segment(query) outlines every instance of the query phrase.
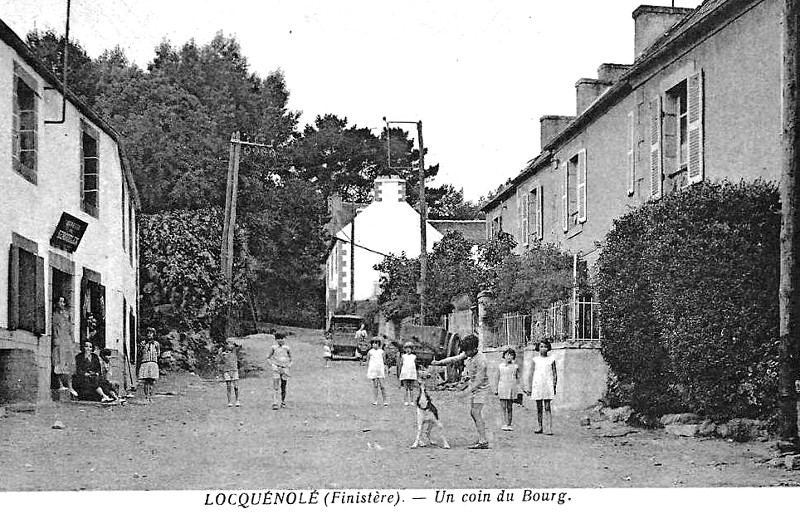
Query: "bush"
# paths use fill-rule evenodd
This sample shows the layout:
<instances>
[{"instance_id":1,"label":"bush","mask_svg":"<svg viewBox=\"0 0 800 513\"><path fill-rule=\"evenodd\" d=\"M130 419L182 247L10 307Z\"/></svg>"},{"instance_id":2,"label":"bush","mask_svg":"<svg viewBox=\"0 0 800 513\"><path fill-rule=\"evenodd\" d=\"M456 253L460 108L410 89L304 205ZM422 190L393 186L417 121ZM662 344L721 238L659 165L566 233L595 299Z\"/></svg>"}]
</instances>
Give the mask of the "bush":
<instances>
[{"instance_id":1,"label":"bush","mask_svg":"<svg viewBox=\"0 0 800 513\"><path fill-rule=\"evenodd\" d=\"M680 409L716 418L749 417L765 418L774 411L777 394L779 245L780 212L776 185L759 180L751 183L703 183L643 206L615 221L598 262L598 293L603 306L604 345L602 352L618 381L610 391L621 396L609 400L625 401L641 412L659 414Z\"/></svg>"}]
</instances>

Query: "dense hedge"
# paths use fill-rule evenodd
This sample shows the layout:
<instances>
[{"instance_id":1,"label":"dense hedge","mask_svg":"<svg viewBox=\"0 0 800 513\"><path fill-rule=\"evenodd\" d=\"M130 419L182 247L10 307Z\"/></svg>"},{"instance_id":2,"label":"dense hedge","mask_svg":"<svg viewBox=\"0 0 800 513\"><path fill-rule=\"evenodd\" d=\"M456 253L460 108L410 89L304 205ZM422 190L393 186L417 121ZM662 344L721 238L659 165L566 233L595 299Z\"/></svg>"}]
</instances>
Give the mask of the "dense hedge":
<instances>
[{"instance_id":1,"label":"dense hedge","mask_svg":"<svg viewBox=\"0 0 800 513\"><path fill-rule=\"evenodd\" d=\"M779 248L780 209L776 184L759 180L751 183L702 183L642 206L617 220L607 237L598 264L598 294L603 305L604 357L613 372L609 390L610 400L630 404L640 411L654 414L685 409L715 418L749 417L768 418L775 410L777 391Z\"/></svg>"}]
</instances>

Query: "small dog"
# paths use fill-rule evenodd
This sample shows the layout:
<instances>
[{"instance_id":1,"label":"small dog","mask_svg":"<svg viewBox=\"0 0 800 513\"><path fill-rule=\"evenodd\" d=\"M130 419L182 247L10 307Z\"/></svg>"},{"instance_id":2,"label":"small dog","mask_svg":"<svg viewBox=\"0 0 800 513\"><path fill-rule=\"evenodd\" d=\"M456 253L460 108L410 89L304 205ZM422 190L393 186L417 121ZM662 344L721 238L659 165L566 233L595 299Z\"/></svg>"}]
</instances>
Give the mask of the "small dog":
<instances>
[{"instance_id":1,"label":"small dog","mask_svg":"<svg viewBox=\"0 0 800 513\"><path fill-rule=\"evenodd\" d=\"M433 427L436 426L442 431L442 447L446 449L450 448L444 434L443 426L439 418L437 409L433 403L425 388L424 384L421 381L419 385L420 392L416 400L417 426L416 438L411 448L423 447L427 444L420 439L424 430L428 440L431 445L436 445L432 440L430 435Z\"/></svg>"}]
</instances>

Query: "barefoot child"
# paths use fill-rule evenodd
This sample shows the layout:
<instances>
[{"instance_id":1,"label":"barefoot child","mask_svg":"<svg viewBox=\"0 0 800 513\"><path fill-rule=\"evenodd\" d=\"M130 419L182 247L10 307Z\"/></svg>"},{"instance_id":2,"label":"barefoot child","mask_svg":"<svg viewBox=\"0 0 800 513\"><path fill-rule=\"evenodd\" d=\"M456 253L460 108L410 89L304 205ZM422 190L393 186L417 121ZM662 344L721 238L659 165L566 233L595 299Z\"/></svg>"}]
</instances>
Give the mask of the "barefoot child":
<instances>
[{"instance_id":1,"label":"barefoot child","mask_svg":"<svg viewBox=\"0 0 800 513\"><path fill-rule=\"evenodd\" d=\"M235 395L235 406L240 407L238 382L239 378L238 367L238 352L239 346L229 340L226 342L217 358L218 371L221 373L226 384L228 407L233 407L232 396Z\"/></svg>"},{"instance_id":2,"label":"barefoot child","mask_svg":"<svg viewBox=\"0 0 800 513\"><path fill-rule=\"evenodd\" d=\"M547 425L546 434L552 435L552 422L551 401L554 397L556 392L557 378L557 373L555 357L549 354L551 347L550 342L546 340L539 343L539 352L541 353L533 358L533 367L531 388L528 392L532 399L536 400L538 429L533 432L539 434L543 432L544 425L543 420L543 409L546 414L546 421Z\"/></svg>"},{"instance_id":3,"label":"barefoot child","mask_svg":"<svg viewBox=\"0 0 800 513\"><path fill-rule=\"evenodd\" d=\"M286 387L289 375L289 369L292 364L292 357L290 348L284 344L283 338L286 336L282 333L275 333L276 344L272 346L267 358L272 365L273 375L273 404L272 409L276 410L280 407L285 407Z\"/></svg>"},{"instance_id":4,"label":"barefoot child","mask_svg":"<svg viewBox=\"0 0 800 513\"><path fill-rule=\"evenodd\" d=\"M414 342L406 342L403 347L404 352L401 356L400 364L401 366L399 377L401 385L404 389L404 405L408 406L413 403L413 391L416 387L418 377L416 363L416 356L413 352Z\"/></svg>"},{"instance_id":5,"label":"barefoot child","mask_svg":"<svg viewBox=\"0 0 800 513\"><path fill-rule=\"evenodd\" d=\"M499 364L497 376L495 382L495 393L499 398L501 405L501 412L503 420L503 425L501 429L505 431L512 431L513 407L513 402L517 395L519 371L518 366L515 362L516 358L516 351L512 348L507 348L502 354L502 362Z\"/></svg>"},{"instance_id":6,"label":"barefoot child","mask_svg":"<svg viewBox=\"0 0 800 513\"><path fill-rule=\"evenodd\" d=\"M485 422L482 416L482 410L489 388L487 369L487 363L484 355L478 351L478 338L474 335L468 335L463 340L461 346L462 350L460 354L440 360L435 360L430 363L434 366L447 365L465 360L465 371L467 382L467 386L462 395L470 398L470 413L478 433L478 442L468 447L470 449L488 449L489 447L486 437Z\"/></svg>"},{"instance_id":7,"label":"barefoot child","mask_svg":"<svg viewBox=\"0 0 800 513\"><path fill-rule=\"evenodd\" d=\"M379 393L382 398L384 406L389 406L383 382L385 375L384 351L382 348L382 340L378 336L371 339L372 348L367 352L367 378L372 380L374 397L373 405L378 405Z\"/></svg>"}]
</instances>

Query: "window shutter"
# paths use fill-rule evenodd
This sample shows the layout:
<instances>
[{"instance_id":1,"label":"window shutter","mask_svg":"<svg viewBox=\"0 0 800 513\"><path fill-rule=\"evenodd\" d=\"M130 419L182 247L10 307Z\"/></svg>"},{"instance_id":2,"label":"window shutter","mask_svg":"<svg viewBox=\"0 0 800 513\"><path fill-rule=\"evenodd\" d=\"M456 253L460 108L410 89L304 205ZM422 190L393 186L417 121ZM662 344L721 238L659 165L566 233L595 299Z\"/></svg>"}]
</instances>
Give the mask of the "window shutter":
<instances>
[{"instance_id":1,"label":"window shutter","mask_svg":"<svg viewBox=\"0 0 800 513\"><path fill-rule=\"evenodd\" d=\"M41 335L46 332L46 302L44 261L43 257L36 256L35 283L35 317L34 334Z\"/></svg>"},{"instance_id":2,"label":"window shutter","mask_svg":"<svg viewBox=\"0 0 800 513\"><path fill-rule=\"evenodd\" d=\"M634 116L634 112L630 111L628 114L629 136L628 165L627 195L632 196L635 191L635 149L636 145Z\"/></svg>"},{"instance_id":3,"label":"window shutter","mask_svg":"<svg viewBox=\"0 0 800 513\"><path fill-rule=\"evenodd\" d=\"M577 185L578 215L578 222L583 223L587 221L587 167L586 150L582 149L578 154Z\"/></svg>"},{"instance_id":4,"label":"window shutter","mask_svg":"<svg viewBox=\"0 0 800 513\"><path fill-rule=\"evenodd\" d=\"M569 216L570 218L569 210L568 187L569 187L568 172L567 163L566 161L562 163L563 183L562 207L563 217L563 231L566 232L569 230Z\"/></svg>"},{"instance_id":5,"label":"window shutter","mask_svg":"<svg viewBox=\"0 0 800 513\"><path fill-rule=\"evenodd\" d=\"M537 204L536 208L537 212L536 217L536 228L539 240L543 240L543 231L544 227L543 222L543 211L544 203L543 190L543 186L539 184L537 191Z\"/></svg>"},{"instance_id":6,"label":"window shutter","mask_svg":"<svg viewBox=\"0 0 800 513\"><path fill-rule=\"evenodd\" d=\"M530 201L530 195L529 191L524 191L521 197L522 203L522 236L523 234L522 241L524 245L528 245L530 241L530 226L529 219L530 211L529 207Z\"/></svg>"},{"instance_id":7,"label":"window shutter","mask_svg":"<svg viewBox=\"0 0 800 513\"><path fill-rule=\"evenodd\" d=\"M661 125L662 112L661 96L656 96L650 103L650 192L651 198L661 198L663 185L662 178Z\"/></svg>"},{"instance_id":8,"label":"window shutter","mask_svg":"<svg viewBox=\"0 0 800 513\"><path fill-rule=\"evenodd\" d=\"M703 94L702 71L688 77L687 84L687 104L688 126L688 180L690 184L699 182L703 180L704 173L703 150Z\"/></svg>"},{"instance_id":9,"label":"window shutter","mask_svg":"<svg viewBox=\"0 0 800 513\"><path fill-rule=\"evenodd\" d=\"M81 209L85 211L86 210L85 197L85 166L84 143L84 132L80 130L80 138L79 142L80 154L80 187Z\"/></svg>"},{"instance_id":10,"label":"window shutter","mask_svg":"<svg viewBox=\"0 0 800 513\"><path fill-rule=\"evenodd\" d=\"M8 329L13 330L17 329L19 325L19 257L20 248L11 244L9 258L9 270L8 293Z\"/></svg>"},{"instance_id":11,"label":"window shutter","mask_svg":"<svg viewBox=\"0 0 800 513\"><path fill-rule=\"evenodd\" d=\"M516 200L516 233L517 235L516 240L520 243L524 243L524 233L523 210L523 192L518 186L515 192Z\"/></svg>"}]
</instances>

